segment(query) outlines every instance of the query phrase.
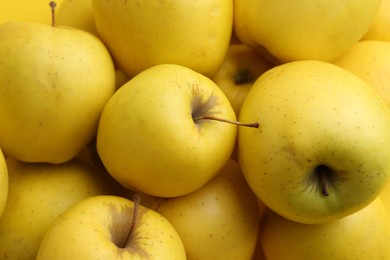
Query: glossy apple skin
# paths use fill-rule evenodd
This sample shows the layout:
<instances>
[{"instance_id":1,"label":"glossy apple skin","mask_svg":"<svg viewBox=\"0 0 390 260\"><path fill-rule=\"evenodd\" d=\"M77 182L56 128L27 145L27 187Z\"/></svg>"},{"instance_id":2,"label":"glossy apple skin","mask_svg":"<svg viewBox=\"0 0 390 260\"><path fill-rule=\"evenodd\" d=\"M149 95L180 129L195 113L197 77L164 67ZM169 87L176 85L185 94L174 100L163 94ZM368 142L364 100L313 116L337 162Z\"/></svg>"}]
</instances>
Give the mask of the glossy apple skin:
<instances>
[{"instance_id":1,"label":"glossy apple skin","mask_svg":"<svg viewBox=\"0 0 390 260\"><path fill-rule=\"evenodd\" d=\"M352 213L366 206L378 196L389 177L390 157L390 109L378 93L362 79L348 71L330 63L318 61L297 61L275 67L262 75L254 84L241 109L239 120L245 122L258 121L260 125L259 129L238 128L238 159L244 175L253 190L265 205L286 218L307 224L324 223ZM325 177L325 189L320 183L321 176ZM323 169L328 173L320 173Z\"/></svg>"}]
</instances>

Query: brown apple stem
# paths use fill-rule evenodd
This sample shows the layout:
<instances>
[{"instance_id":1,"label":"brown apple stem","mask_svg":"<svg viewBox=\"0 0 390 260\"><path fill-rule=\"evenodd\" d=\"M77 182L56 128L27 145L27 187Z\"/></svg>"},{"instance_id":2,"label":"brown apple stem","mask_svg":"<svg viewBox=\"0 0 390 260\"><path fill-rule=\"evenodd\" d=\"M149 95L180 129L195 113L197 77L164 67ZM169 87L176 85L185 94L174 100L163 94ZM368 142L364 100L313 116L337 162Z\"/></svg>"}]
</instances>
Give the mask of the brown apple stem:
<instances>
[{"instance_id":1,"label":"brown apple stem","mask_svg":"<svg viewBox=\"0 0 390 260\"><path fill-rule=\"evenodd\" d=\"M51 18L52 24L51 24L53 28L55 25L55 11L56 3L55 1L51 1L49 4L51 8Z\"/></svg>"},{"instance_id":2,"label":"brown apple stem","mask_svg":"<svg viewBox=\"0 0 390 260\"><path fill-rule=\"evenodd\" d=\"M321 189L322 195L327 196L329 196L329 192L326 184L325 175L326 173L322 171L320 171L318 172L319 176L319 184Z\"/></svg>"},{"instance_id":3,"label":"brown apple stem","mask_svg":"<svg viewBox=\"0 0 390 260\"><path fill-rule=\"evenodd\" d=\"M258 122L250 123L246 123L235 121L230 120L217 117L213 116L207 116L207 115L205 116L196 117L192 120L196 121L201 120L212 120L227 123L234 124L238 126L250 127L255 128L259 128L259 124Z\"/></svg>"},{"instance_id":4,"label":"brown apple stem","mask_svg":"<svg viewBox=\"0 0 390 260\"><path fill-rule=\"evenodd\" d=\"M127 234L127 236L125 240L123 242L123 247L121 248L125 248L126 244L130 238L135 228L136 223L138 215L138 210L140 203L140 196L136 194L133 197L134 204L133 215L131 225Z\"/></svg>"}]
</instances>

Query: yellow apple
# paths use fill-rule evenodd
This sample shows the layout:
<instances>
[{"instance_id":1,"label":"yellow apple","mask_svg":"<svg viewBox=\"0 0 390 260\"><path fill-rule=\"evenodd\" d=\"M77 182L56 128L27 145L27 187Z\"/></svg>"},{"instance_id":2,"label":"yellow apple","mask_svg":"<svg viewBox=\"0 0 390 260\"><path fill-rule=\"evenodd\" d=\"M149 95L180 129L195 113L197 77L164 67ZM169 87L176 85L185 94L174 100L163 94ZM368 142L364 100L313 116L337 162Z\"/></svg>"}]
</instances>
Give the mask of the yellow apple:
<instances>
[{"instance_id":1,"label":"yellow apple","mask_svg":"<svg viewBox=\"0 0 390 260\"><path fill-rule=\"evenodd\" d=\"M238 163L230 159L218 175L212 180L199 189L189 194L179 197L164 199L160 202L156 210L169 220L178 232L183 242L186 251L187 259L198 259L207 260L222 259L226 260L231 259L250 260L255 250L259 227L260 219L257 199L249 187L242 175Z\"/></svg>"},{"instance_id":2,"label":"yellow apple","mask_svg":"<svg viewBox=\"0 0 390 260\"><path fill-rule=\"evenodd\" d=\"M240 109L243 102L252 85L260 75L274 66L267 60L258 54L254 49L242 44L231 44L228 49L226 56L223 63L215 74L212 79L222 90L229 100L237 116L239 115Z\"/></svg>"},{"instance_id":3,"label":"yellow apple","mask_svg":"<svg viewBox=\"0 0 390 260\"><path fill-rule=\"evenodd\" d=\"M356 0L326 1L298 0L294 1L276 0L271 1L265 0L234 0L234 30L241 42L257 49L263 53L267 53L275 60L282 63L291 61L313 59L331 62L346 51L355 43L361 39L368 30L379 8L380 0Z\"/></svg>"},{"instance_id":4,"label":"yellow apple","mask_svg":"<svg viewBox=\"0 0 390 260\"><path fill-rule=\"evenodd\" d=\"M3 211L5 207L8 195L8 184L9 186L8 179L8 170L4 156L1 149L0 150L0 218L1 218Z\"/></svg>"},{"instance_id":5,"label":"yellow apple","mask_svg":"<svg viewBox=\"0 0 390 260\"><path fill-rule=\"evenodd\" d=\"M0 102L0 146L7 155L22 161L59 163L67 161L77 155L90 141L95 136L101 112L106 103L115 91L115 71L111 57L107 49L99 39L91 34L81 30L53 26L35 23L14 22L0 25Z\"/></svg>"},{"instance_id":6,"label":"yellow apple","mask_svg":"<svg viewBox=\"0 0 390 260\"><path fill-rule=\"evenodd\" d=\"M56 15L56 24L60 25L64 25L84 30L89 32L97 36L98 34L95 24L93 16L92 5L92 0L62 0L62 4L57 8Z\"/></svg>"},{"instance_id":7,"label":"yellow apple","mask_svg":"<svg viewBox=\"0 0 390 260\"><path fill-rule=\"evenodd\" d=\"M28 163L19 161L8 157L6 161L9 173L9 191L8 200L1 218L0 219L0 259L35 259L39 246L44 234L52 222L63 212L75 203L85 198L96 195L114 194L115 185L113 185L108 175L80 160L72 160L63 164Z\"/></svg>"},{"instance_id":8,"label":"yellow apple","mask_svg":"<svg viewBox=\"0 0 390 260\"><path fill-rule=\"evenodd\" d=\"M381 5L380 3L379 9L376 15L374 20L371 25L367 33L364 35L363 40L379 40L390 41L390 29L389 31L390 25L390 0L381 0Z\"/></svg>"},{"instance_id":9,"label":"yellow apple","mask_svg":"<svg viewBox=\"0 0 390 260\"><path fill-rule=\"evenodd\" d=\"M324 260L332 259L336 260L340 259L390 259L390 249L389 245L390 237L390 218L380 199L377 199L366 207L355 213L337 220L325 224L315 225L307 225L288 220L278 215L271 211L266 211L263 219L262 226L261 240L265 254L266 260L278 260L282 259L297 260L307 259Z\"/></svg>"},{"instance_id":10,"label":"yellow apple","mask_svg":"<svg viewBox=\"0 0 390 260\"><path fill-rule=\"evenodd\" d=\"M239 121L260 122L259 129L240 127L238 131L238 159L244 175L252 189L265 205L284 217L301 223L310 224L324 223L350 214L359 210L374 200L382 190L390 175L390 109L378 93L362 79L350 72L333 64L319 61L308 60L291 62L273 68L261 75L252 87L241 109Z\"/></svg>"},{"instance_id":11,"label":"yellow apple","mask_svg":"<svg viewBox=\"0 0 390 260\"><path fill-rule=\"evenodd\" d=\"M145 69L154 65L166 63L172 63L185 66L207 76L213 75L222 62L229 43L232 30L233 16L233 1L218 0L198 1L181 0L155 1L145 0L140 2L135 0L123 1L115 1L93 0L93 8L95 23L99 34L110 50L119 67L131 78Z\"/></svg>"},{"instance_id":12,"label":"yellow apple","mask_svg":"<svg viewBox=\"0 0 390 260\"><path fill-rule=\"evenodd\" d=\"M0 4L0 24L11 21L37 22L48 24L51 24L51 19L52 19L50 6L49 5L49 0L17 0L7 1L3 0ZM64 0L56 0L57 6L61 6L61 5Z\"/></svg>"},{"instance_id":13,"label":"yellow apple","mask_svg":"<svg viewBox=\"0 0 390 260\"><path fill-rule=\"evenodd\" d=\"M156 212L124 198L116 196L95 196L81 201L70 208L55 221L45 235L39 249L37 260L57 259L66 260L76 260L139 259L184 260L186 260L183 243L177 232L167 219Z\"/></svg>"},{"instance_id":14,"label":"yellow apple","mask_svg":"<svg viewBox=\"0 0 390 260\"><path fill-rule=\"evenodd\" d=\"M368 40L364 41L360 41L353 46L333 63L352 72L363 79L371 85L377 91L390 107L390 42L373 40Z\"/></svg>"},{"instance_id":15,"label":"yellow apple","mask_svg":"<svg viewBox=\"0 0 390 260\"><path fill-rule=\"evenodd\" d=\"M154 66L142 72L130 80L117 91L108 102L103 111L100 121L97 134L97 149L103 163L110 174L125 187L141 191L150 195L164 197L180 196L191 192L199 188L216 175L230 158L235 143L237 126L204 117L220 118L230 120L237 120L234 112L227 98L216 84L207 77L181 65L167 64Z\"/></svg>"}]
</instances>

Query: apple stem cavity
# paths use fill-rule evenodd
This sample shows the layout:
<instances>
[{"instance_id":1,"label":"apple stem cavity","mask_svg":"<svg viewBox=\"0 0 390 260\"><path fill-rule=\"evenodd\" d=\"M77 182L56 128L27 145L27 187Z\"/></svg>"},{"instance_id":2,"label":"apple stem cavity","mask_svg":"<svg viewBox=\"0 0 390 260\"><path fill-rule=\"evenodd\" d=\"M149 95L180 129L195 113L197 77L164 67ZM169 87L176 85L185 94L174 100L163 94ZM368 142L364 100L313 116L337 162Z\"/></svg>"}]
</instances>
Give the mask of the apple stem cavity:
<instances>
[{"instance_id":1,"label":"apple stem cavity","mask_svg":"<svg viewBox=\"0 0 390 260\"><path fill-rule=\"evenodd\" d=\"M138 210L140 203L140 196L136 194L133 197L134 204L132 220L130 227L125 240L124 240L122 245L121 248L125 248L127 243L131 236L134 231L137 220L138 214Z\"/></svg>"},{"instance_id":2,"label":"apple stem cavity","mask_svg":"<svg viewBox=\"0 0 390 260\"><path fill-rule=\"evenodd\" d=\"M230 120L217 117L213 116L209 116L205 115L207 116L201 116L193 118L193 119L195 122L201 120L212 120L227 123L234 124L238 126L241 126L255 128L259 128L259 124L258 122L250 123L246 123L235 121Z\"/></svg>"},{"instance_id":3,"label":"apple stem cavity","mask_svg":"<svg viewBox=\"0 0 390 260\"><path fill-rule=\"evenodd\" d=\"M322 165L316 167L315 171L317 175L320 189L323 196L329 196L329 191L327 185L327 178L330 173L330 169L326 166Z\"/></svg>"},{"instance_id":4,"label":"apple stem cavity","mask_svg":"<svg viewBox=\"0 0 390 260\"><path fill-rule=\"evenodd\" d=\"M248 69L243 69L245 70L241 70L235 75L234 79L234 83L237 85L240 85L250 83L254 81L254 77Z\"/></svg>"},{"instance_id":5,"label":"apple stem cavity","mask_svg":"<svg viewBox=\"0 0 390 260\"><path fill-rule=\"evenodd\" d=\"M329 196L329 192L325 181L324 178L324 174L321 174L320 172L320 182L322 195L327 196Z\"/></svg>"},{"instance_id":6,"label":"apple stem cavity","mask_svg":"<svg viewBox=\"0 0 390 260\"><path fill-rule=\"evenodd\" d=\"M49 4L49 5L51 9L51 18L52 18L51 20L52 24L51 24L53 28L55 25L55 11L56 5L57 5L55 1L51 1Z\"/></svg>"}]
</instances>

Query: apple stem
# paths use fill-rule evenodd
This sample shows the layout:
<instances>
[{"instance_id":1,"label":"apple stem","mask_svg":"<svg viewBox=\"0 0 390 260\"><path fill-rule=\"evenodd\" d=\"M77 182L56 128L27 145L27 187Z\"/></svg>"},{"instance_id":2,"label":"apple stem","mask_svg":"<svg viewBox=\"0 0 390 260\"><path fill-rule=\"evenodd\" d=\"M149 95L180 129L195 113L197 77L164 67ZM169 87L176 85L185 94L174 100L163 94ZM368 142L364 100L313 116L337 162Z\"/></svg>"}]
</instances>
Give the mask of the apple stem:
<instances>
[{"instance_id":1,"label":"apple stem","mask_svg":"<svg viewBox=\"0 0 390 260\"><path fill-rule=\"evenodd\" d=\"M319 184L321 189L322 195L327 196L329 196L329 192L327 187L325 177L325 173L322 171L320 171L318 172L319 176Z\"/></svg>"},{"instance_id":2,"label":"apple stem","mask_svg":"<svg viewBox=\"0 0 390 260\"><path fill-rule=\"evenodd\" d=\"M227 123L234 124L238 126L242 126L255 128L259 128L259 124L258 122L252 123L244 123L236 121L234 121L217 117L213 116L207 116L207 115L205 116L196 117L192 120L196 121L201 120L212 120Z\"/></svg>"},{"instance_id":3,"label":"apple stem","mask_svg":"<svg viewBox=\"0 0 390 260\"><path fill-rule=\"evenodd\" d=\"M127 243L131 236L135 228L136 223L138 215L138 210L140 203L140 196L136 194L133 197L134 204L133 215L131 225L127 234L127 236L125 240L123 242L123 247L121 248L125 248Z\"/></svg>"},{"instance_id":4,"label":"apple stem","mask_svg":"<svg viewBox=\"0 0 390 260\"><path fill-rule=\"evenodd\" d=\"M53 28L55 25L55 11L56 3L55 1L51 1L49 4L51 9L51 12L52 24L51 24Z\"/></svg>"}]
</instances>

